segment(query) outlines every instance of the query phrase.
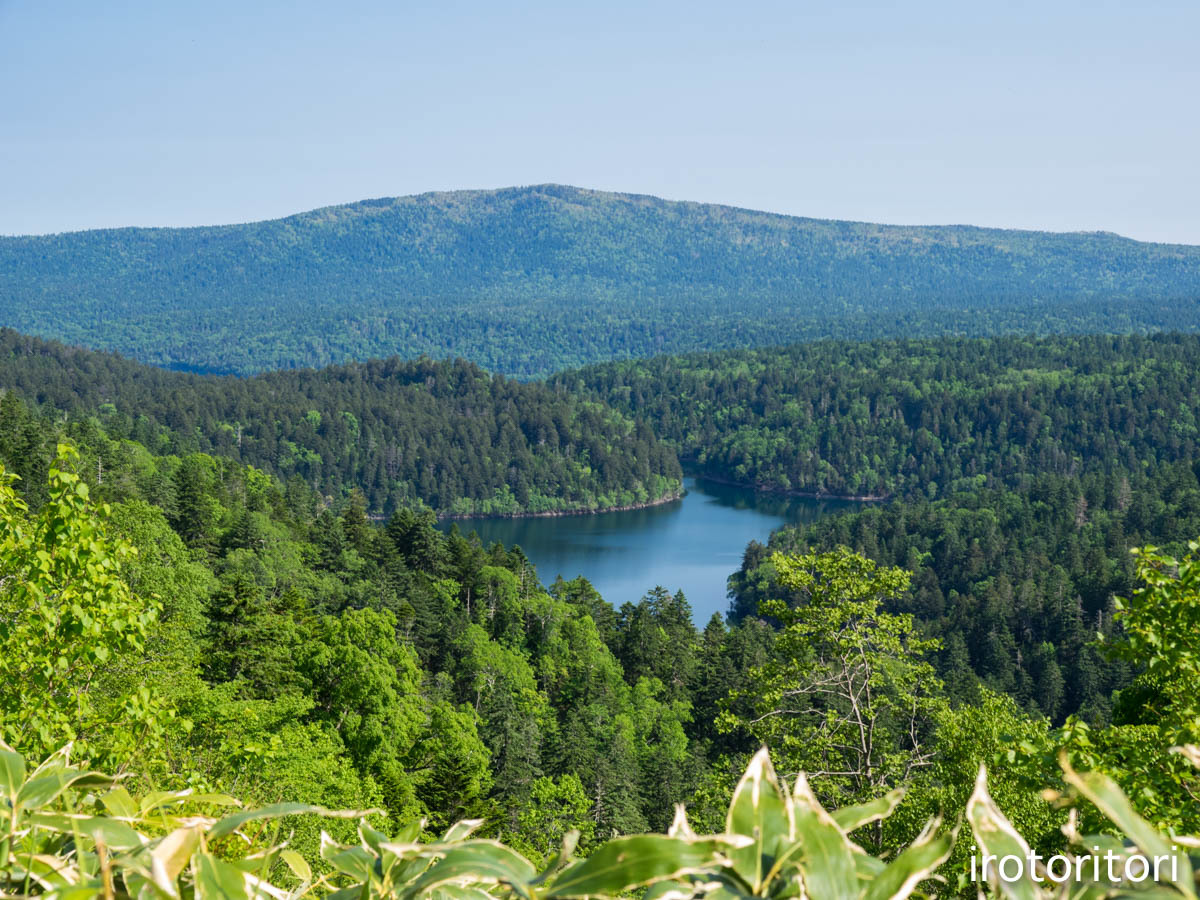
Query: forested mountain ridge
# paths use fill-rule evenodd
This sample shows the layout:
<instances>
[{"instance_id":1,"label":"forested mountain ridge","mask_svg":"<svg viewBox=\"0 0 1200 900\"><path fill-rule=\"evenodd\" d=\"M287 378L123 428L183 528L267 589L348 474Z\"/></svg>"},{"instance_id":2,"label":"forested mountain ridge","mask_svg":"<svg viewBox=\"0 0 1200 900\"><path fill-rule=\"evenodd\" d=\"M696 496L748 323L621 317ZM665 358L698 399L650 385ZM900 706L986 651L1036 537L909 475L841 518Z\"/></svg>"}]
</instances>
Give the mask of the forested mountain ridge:
<instances>
[{"instance_id":1,"label":"forested mountain ridge","mask_svg":"<svg viewBox=\"0 0 1200 900\"><path fill-rule=\"evenodd\" d=\"M377 360L319 370L290 370L248 378L170 372L110 354L78 349L0 329L0 388L49 409L82 418L97 416L113 437L134 439L160 454L216 453L310 485L337 498L354 489L364 492L370 511L389 513L397 507L423 503L449 515L557 513L645 504L679 493L681 472L673 451L660 443L646 426L593 401L578 400L540 384L529 384L490 374L467 362Z\"/></svg>"},{"instance_id":2,"label":"forested mountain ridge","mask_svg":"<svg viewBox=\"0 0 1200 900\"><path fill-rule=\"evenodd\" d=\"M1194 459L1200 446L1200 396L1194 374L1200 370L1200 336L1162 333L1154 336L1074 336L879 341L863 343L821 342L778 348L698 354L602 364L558 375L550 383L566 391L588 394L632 417L644 418L701 474L767 490L834 495L936 497L958 491L1013 486L1028 474L1078 475L1095 469L1139 471L1145 465Z\"/></svg>"},{"instance_id":3,"label":"forested mountain ridge","mask_svg":"<svg viewBox=\"0 0 1200 900\"><path fill-rule=\"evenodd\" d=\"M798 218L711 205L546 185L493 191L467 191L365 201L266 222L198 228L123 228L44 236L0 238L0 325L126 354L157 365L205 371L245 373L395 355L463 356L491 370L529 377L595 361L671 352L767 345L810 339L1015 332L1131 331L1200 328L1200 247L1141 243L1103 232L1060 234L953 226L909 227Z\"/></svg>"}]
</instances>

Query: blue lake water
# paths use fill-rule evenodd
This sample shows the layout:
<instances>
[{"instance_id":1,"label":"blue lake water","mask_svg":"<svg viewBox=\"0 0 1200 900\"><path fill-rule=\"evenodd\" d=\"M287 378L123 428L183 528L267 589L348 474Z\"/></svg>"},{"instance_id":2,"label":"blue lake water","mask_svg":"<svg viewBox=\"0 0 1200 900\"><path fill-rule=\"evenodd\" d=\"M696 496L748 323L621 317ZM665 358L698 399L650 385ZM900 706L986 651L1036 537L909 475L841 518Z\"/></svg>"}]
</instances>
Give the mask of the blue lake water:
<instances>
[{"instance_id":1,"label":"blue lake water","mask_svg":"<svg viewBox=\"0 0 1200 900\"><path fill-rule=\"evenodd\" d=\"M740 567L745 546L752 540L766 541L771 531L787 523L812 522L824 515L862 505L847 501L781 497L693 478L685 478L686 495L679 501L645 509L565 517L516 519L494 518L458 521L461 532L477 531L485 545L498 541L506 545L519 545L537 568L542 582L550 585L559 573L568 580L582 574L614 606L637 600L658 584L673 592L682 589L691 604L695 621L701 628L715 612L727 612L726 578Z\"/></svg>"}]
</instances>

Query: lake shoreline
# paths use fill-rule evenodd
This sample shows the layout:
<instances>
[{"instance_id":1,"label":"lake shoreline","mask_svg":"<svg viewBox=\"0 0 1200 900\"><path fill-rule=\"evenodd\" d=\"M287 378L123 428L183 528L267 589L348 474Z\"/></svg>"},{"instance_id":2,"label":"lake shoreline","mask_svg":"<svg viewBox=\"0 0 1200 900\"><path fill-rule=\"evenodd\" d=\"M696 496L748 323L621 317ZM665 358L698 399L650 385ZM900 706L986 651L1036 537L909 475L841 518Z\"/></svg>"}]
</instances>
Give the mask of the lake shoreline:
<instances>
[{"instance_id":1,"label":"lake shoreline","mask_svg":"<svg viewBox=\"0 0 1200 900\"><path fill-rule=\"evenodd\" d=\"M657 507L682 499L686 492L685 488L654 500L628 505L605 507L502 514L490 513L469 513L463 514L439 513L436 518L440 521L465 521L481 519L508 519L512 520L542 518L552 518L595 515L609 513L633 511ZM688 472L694 479L751 491L758 494L776 497L790 497L823 501L876 503L888 501L891 495L872 495L836 494L807 491L783 490L746 483L698 472Z\"/></svg>"},{"instance_id":2,"label":"lake shoreline","mask_svg":"<svg viewBox=\"0 0 1200 900\"><path fill-rule=\"evenodd\" d=\"M681 500L687 491L681 488L680 490L649 501L628 505L592 508L499 514L494 513L438 514L438 521L463 521L481 519L508 519L513 520L543 518L552 518L597 515L606 513L632 511L651 508Z\"/></svg>"},{"instance_id":3,"label":"lake shoreline","mask_svg":"<svg viewBox=\"0 0 1200 900\"><path fill-rule=\"evenodd\" d=\"M891 499L891 495L861 495L824 493L809 491L781 490L777 488L763 487L756 484L742 482L710 475L699 472L689 473L698 480L708 481L717 484L753 491L759 494L781 497L793 497L805 499L859 502L883 502Z\"/></svg>"}]
</instances>

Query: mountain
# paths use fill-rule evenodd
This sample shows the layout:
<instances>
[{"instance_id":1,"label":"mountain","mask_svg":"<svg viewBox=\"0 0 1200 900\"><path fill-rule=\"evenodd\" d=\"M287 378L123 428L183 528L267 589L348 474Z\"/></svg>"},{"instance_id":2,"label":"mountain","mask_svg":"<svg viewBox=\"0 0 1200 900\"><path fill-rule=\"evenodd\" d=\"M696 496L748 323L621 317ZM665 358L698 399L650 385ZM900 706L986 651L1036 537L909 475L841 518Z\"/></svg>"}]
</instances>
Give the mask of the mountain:
<instances>
[{"instance_id":1,"label":"mountain","mask_svg":"<svg viewBox=\"0 0 1200 900\"><path fill-rule=\"evenodd\" d=\"M0 405L26 401L53 419L63 412L78 420L96 420L111 438L135 440L161 455L217 454L303 484L336 498L360 489L371 512L386 512L421 501L444 514L548 514L645 504L677 495L683 486L675 452L658 442L647 426L616 413L601 403L580 400L545 386L494 376L467 362L376 360L316 370L290 370L244 378L163 371L113 354L82 350L0 329Z\"/></svg>"},{"instance_id":2,"label":"mountain","mask_svg":"<svg viewBox=\"0 0 1200 900\"><path fill-rule=\"evenodd\" d=\"M1140 243L1108 233L1052 233L964 227L906 227L798 218L712 205L547 185L373 200L252 224L177 229L131 228L0 239L0 326L126 354L168 368L239 374L392 355L462 356L504 374L534 376L589 362L670 352L754 346L809 339L1017 332L1133 331L1200 327L1200 247Z\"/></svg>"}]
</instances>

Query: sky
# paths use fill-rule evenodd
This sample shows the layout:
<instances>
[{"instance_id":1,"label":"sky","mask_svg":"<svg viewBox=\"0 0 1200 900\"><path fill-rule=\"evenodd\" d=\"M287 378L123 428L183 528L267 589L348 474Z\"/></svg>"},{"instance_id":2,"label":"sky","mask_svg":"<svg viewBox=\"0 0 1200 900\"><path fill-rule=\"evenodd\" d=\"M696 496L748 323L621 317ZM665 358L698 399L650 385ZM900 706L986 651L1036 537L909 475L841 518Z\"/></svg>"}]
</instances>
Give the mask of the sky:
<instances>
[{"instance_id":1,"label":"sky","mask_svg":"<svg viewBox=\"0 0 1200 900\"><path fill-rule=\"evenodd\" d=\"M372 197L553 182L819 217L908 224L968 224L1058 230L1107 230L1146 240L1200 243L1200 2L856 2L638 2L572 3L248 2L0 0L0 235L128 225L192 225L252 221Z\"/></svg>"}]
</instances>

